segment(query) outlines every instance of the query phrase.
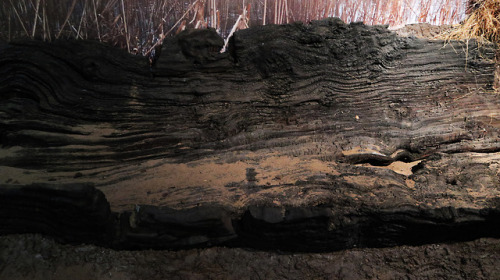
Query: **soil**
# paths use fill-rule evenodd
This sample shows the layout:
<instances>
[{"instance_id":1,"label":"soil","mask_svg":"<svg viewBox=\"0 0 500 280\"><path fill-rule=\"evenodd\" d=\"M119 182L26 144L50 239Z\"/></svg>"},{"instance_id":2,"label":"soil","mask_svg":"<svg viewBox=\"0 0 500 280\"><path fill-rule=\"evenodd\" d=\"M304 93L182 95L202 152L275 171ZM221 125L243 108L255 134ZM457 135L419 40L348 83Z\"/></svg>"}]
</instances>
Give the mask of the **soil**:
<instances>
[{"instance_id":1,"label":"soil","mask_svg":"<svg viewBox=\"0 0 500 280\"><path fill-rule=\"evenodd\" d=\"M408 37L413 36L419 38L434 39L438 39L442 40L442 39L446 38L446 34L452 30L457 26L451 25L444 25L438 26L425 23L420 24L410 24L398 29L394 30L399 36Z\"/></svg>"},{"instance_id":2,"label":"soil","mask_svg":"<svg viewBox=\"0 0 500 280\"><path fill-rule=\"evenodd\" d=\"M409 246L375 249L354 249L329 253L313 254L288 254L280 252L256 251L239 248L224 248L220 247L177 251L117 251L84 244L75 246L59 244L50 239L37 235L12 235L0 237L0 279L6 280L17 279L43 280L82 279L119 279L123 280L144 279L324 279L500 279L500 239L480 239L476 241L452 244L434 244L414 247Z\"/></svg>"}]
</instances>

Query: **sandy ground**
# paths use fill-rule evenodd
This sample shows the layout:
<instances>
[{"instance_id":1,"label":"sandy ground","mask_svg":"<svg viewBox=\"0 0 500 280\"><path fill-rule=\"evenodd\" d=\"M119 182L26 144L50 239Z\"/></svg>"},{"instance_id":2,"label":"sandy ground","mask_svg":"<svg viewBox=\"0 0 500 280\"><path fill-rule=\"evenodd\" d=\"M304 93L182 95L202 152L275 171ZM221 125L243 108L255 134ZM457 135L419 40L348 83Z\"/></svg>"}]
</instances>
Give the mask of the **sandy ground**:
<instances>
[{"instance_id":1,"label":"sandy ground","mask_svg":"<svg viewBox=\"0 0 500 280\"><path fill-rule=\"evenodd\" d=\"M211 248L176 251L116 251L89 245L61 245L50 239L37 235L13 235L0 237L0 279L7 280L45 280L124 279L146 279L150 280L161 279L500 279L500 239L482 239L470 242L451 244L435 244L414 247L410 246L376 249L357 249L328 253L289 254L282 252L255 251L239 248Z\"/></svg>"}]
</instances>

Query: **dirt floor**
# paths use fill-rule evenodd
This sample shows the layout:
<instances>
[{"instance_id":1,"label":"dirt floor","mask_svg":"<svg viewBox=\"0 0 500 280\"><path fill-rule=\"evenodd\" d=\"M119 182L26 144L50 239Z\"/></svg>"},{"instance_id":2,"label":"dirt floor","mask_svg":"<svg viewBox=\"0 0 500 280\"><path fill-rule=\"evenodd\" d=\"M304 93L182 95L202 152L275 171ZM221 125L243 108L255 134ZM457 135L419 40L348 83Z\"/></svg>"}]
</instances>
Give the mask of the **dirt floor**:
<instances>
[{"instance_id":1,"label":"dirt floor","mask_svg":"<svg viewBox=\"0 0 500 280\"><path fill-rule=\"evenodd\" d=\"M500 239L482 239L470 242L451 244L434 244L415 247L407 246L378 249L357 249L321 254L289 254L281 252L268 252L243 249L218 248L198 249L178 251L116 251L89 245L62 245L39 235L13 235L0 237L0 279L35 279L73 280L88 279L211 279L500 279Z\"/></svg>"}]
</instances>

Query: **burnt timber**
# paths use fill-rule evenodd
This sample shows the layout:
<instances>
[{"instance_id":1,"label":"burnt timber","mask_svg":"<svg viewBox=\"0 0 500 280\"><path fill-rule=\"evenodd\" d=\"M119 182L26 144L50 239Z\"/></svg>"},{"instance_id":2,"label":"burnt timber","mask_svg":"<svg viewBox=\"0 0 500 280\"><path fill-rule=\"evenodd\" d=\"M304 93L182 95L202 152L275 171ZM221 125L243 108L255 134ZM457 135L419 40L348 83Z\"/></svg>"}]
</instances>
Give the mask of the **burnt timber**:
<instances>
[{"instance_id":1,"label":"burnt timber","mask_svg":"<svg viewBox=\"0 0 500 280\"><path fill-rule=\"evenodd\" d=\"M400 37L383 26L348 25L335 18L306 24L255 27L235 33L226 53L219 53L224 41L212 30L189 30L166 40L155 64L113 48L88 41L58 41L50 43L23 41L0 44L0 233L40 232L67 242L88 242L120 249L174 249L220 245L296 251L327 251L358 247L375 247L470 240L481 237L500 237L500 186L499 99L494 90L495 52L493 46Z\"/></svg>"}]
</instances>

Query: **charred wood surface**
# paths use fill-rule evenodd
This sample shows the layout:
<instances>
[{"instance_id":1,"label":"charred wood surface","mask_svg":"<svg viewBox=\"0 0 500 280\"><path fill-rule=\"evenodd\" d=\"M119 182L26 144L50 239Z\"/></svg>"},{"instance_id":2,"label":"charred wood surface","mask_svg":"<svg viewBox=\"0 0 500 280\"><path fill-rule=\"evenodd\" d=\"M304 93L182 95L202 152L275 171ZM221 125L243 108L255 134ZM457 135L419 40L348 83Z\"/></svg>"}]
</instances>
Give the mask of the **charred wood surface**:
<instances>
[{"instance_id":1,"label":"charred wood surface","mask_svg":"<svg viewBox=\"0 0 500 280\"><path fill-rule=\"evenodd\" d=\"M498 140L500 124L498 95L493 91L495 50L490 46L400 37L381 26L347 25L338 20L331 19L307 24L257 27L237 32L230 43L228 53L219 53L223 40L213 30L190 30L166 40L157 60L150 66L146 60L97 43L77 41L58 41L50 44L30 41L0 45L0 168L2 233L19 232L26 223L28 231L39 231L73 241L69 236L78 230L74 238L121 248L183 248L218 244L302 251L334 250L359 246L375 247L473 239L480 237L500 237L500 144ZM64 214L54 211L37 211L38 207L60 209Z\"/></svg>"}]
</instances>

